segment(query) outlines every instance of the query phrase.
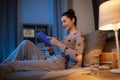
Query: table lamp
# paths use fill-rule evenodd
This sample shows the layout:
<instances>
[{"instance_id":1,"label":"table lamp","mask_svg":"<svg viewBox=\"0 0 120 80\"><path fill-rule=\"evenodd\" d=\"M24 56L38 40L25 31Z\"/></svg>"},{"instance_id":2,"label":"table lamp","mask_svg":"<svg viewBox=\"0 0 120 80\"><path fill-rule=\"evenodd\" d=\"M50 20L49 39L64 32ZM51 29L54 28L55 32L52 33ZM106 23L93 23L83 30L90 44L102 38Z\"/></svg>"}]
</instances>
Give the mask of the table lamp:
<instances>
[{"instance_id":1,"label":"table lamp","mask_svg":"<svg viewBox=\"0 0 120 80\"><path fill-rule=\"evenodd\" d=\"M116 69L111 69L110 72L113 73L120 73L120 54L119 45L118 36L118 32L120 28L120 0L109 0L103 3L99 6L99 30L113 30L115 33L116 46L117 50L118 62L118 68Z\"/></svg>"}]
</instances>

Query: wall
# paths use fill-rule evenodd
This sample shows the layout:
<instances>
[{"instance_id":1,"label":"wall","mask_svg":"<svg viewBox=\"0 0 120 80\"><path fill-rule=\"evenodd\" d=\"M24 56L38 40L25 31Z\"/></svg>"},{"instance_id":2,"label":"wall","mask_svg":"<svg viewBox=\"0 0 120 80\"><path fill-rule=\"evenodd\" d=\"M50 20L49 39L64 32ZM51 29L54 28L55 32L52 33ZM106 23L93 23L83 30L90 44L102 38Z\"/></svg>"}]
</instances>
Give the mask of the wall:
<instances>
[{"instance_id":1,"label":"wall","mask_svg":"<svg viewBox=\"0 0 120 80\"><path fill-rule=\"evenodd\" d=\"M62 38L66 33L63 30L64 34L59 33L61 31L59 31L61 27L61 26L59 21L61 20L59 18L61 18L57 16L68 8L73 8L75 10L78 20L78 24L77 26L79 30L86 34L86 33L90 32L94 30L94 21L92 5L92 0L18 0L18 26L17 24L18 28L18 43L22 41L22 24L25 23L32 23L45 24L49 24L52 28L54 38L55 36L56 38L58 33ZM56 20L58 19L60 20ZM57 33L56 31L57 29ZM57 9L58 8L60 9Z\"/></svg>"},{"instance_id":2,"label":"wall","mask_svg":"<svg viewBox=\"0 0 120 80\"><path fill-rule=\"evenodd\" d=\"M50 0L22 0L22 16L23 14L22 22L25 23L33 23L46 24L50 23L51 19L50 21L50 16L52 12L51 10L50 12L51 5L50 4Z\"/></svg>"},{"instance_id":3,"label":"wall","mask_svg":"<svg viewBox=\"0 0 120 80\"><path fill-rule=\"evenodd\" d=\"M78 29L84 33L85 34L91 32L95 30L94 20L93 11L92 4L92 0L72 0L72 6L76 13L76 15L78 19L78 26L77 24Z\"/></svg>"},{"instance_id":4,"label":"wall","mask_svg":"<svg viewBox=\"0 0 120 80\"><path fill-rule=\"evenodd\" d=\"M50 24L48 25L53 26L54 24L54 18L53 13L54 11L53 0L18 0L18 22L17 20L18 24L18 43L22 41L22 25L23 23L27 23L42 24Z\"/></svg>"}]
</instances>

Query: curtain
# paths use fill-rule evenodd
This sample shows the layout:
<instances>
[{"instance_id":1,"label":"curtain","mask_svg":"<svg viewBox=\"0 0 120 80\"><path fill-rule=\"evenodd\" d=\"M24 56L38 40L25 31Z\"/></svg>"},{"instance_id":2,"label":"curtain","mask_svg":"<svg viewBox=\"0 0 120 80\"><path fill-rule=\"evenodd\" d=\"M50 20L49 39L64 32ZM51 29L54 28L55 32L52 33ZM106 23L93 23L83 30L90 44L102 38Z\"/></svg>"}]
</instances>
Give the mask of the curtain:
<instances>
[{"instance_id":1,"label":"curtain","mask_svg":"<svg viewBox=\"0 0 120 80\"><path fill-rule=\"evenodd\" d=\"M8 57L10 53L14 50L17 44L17 0L1 0L0 3L0 62L1 62L6 58Z\"/></svg>"},{"instance_id":2,"label":"curtain","mask_svg":"<svg viewBox=\"0 0 120 80\"><path fill-rule=\"evenodd\" d=\"M54 0L55 4L55 8L54 11L56 16L55 20L56 26L55 24L56 28L56 35L57 39L62 40L64 39L64 35L65 37L67 34L66 30L62 27L61 22L61 14L66 11L67 11L68 7L67 6L68 1L66 0Z\"/></svg>"}]
</instances>

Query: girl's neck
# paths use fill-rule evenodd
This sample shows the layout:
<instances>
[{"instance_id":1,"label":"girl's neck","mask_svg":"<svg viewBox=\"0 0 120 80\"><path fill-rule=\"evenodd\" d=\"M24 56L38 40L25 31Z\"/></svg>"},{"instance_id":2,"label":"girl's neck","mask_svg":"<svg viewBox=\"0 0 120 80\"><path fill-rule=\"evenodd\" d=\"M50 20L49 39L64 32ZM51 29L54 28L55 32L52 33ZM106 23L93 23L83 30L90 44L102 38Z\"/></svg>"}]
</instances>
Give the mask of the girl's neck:
<instances>
[{"instance_id":1,"label":"girl's neck","mask_svg":"<svg viewBox=\"0 0 120 80\"><path fill-rule=\"evenodd\" d=\"M69 34L72 34L79 31L77 29L76 27L73 27L69 32Z\"/></svg>"}]
</instances>

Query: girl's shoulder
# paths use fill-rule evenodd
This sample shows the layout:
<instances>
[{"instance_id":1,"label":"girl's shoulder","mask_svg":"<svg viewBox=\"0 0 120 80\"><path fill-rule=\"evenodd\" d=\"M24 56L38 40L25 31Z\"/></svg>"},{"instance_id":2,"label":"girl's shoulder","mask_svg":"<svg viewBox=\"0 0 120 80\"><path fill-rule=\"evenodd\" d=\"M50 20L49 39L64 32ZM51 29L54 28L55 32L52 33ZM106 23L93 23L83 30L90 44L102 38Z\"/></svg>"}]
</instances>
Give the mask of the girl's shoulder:
<instances>
[{"instance_id":1,"label":"girl's shoulder","mask_svg":"<svg viewBox=\"0 0 120 80\"><path fill-rule=\"evenodd\" d=\"M74 35L76 37L80 36L84 36L84 34L82 32L78 31L79 32L75 32Z\"/></svg>"}]
</instances>

